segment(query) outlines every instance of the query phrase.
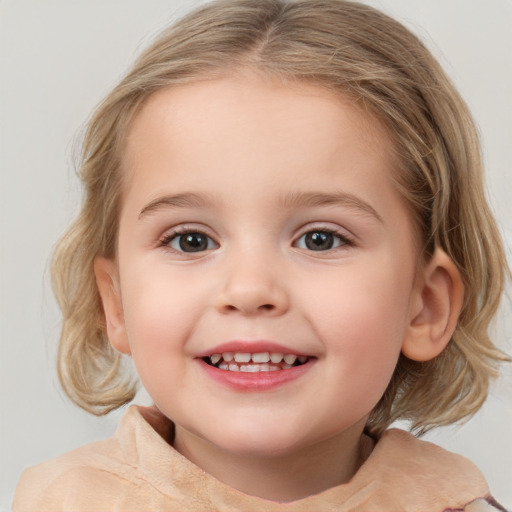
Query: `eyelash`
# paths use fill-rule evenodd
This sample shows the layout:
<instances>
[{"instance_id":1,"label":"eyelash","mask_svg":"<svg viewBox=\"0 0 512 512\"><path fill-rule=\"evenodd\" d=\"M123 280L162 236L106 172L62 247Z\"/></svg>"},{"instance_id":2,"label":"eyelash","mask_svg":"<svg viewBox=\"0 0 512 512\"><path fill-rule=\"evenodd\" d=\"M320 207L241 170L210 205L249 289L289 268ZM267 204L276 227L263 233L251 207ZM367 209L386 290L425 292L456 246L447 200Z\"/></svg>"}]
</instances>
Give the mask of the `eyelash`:
<instances>
[{"instance_id":1,"label":"eyelash","mask_svg":"<svg viewBox=\"0 0 512 512\"><path fill-rule=\"evenodd\" d=\"M294 243L294 246L303 238L307 236L308 234L319 233L331 235L336 238L340 241L339 245L325 250L316 251L310 248L309 251L314 252L328 252L333 251L337 249L342 249L348 247L353 247L355 244L353 239L345 234L335 229L328 228L322 227L316 228L311 228L306 231L299 236Z\"/></svg>"},{"instance_id":2,"label":"eyelash","mask_svg":"<svg viewBox=\"0 0 512 512\"><path fill-rule=\"evenodd\" d=\"M210 241L212 241L218 248L218 244L210 236L200 229L190 228L182 228L173 230L173 232L164 236L159 242L159 246L177 253L184 254L192 254L195 252L205 252L213 248L206 248L205 250L193 251L181 251L170 246L171 242L180 237L184 237L188 234L194 234L204 236ZM353 239L345 234L333 229L321 227L317 228L309 229L301 234L293 243L294 247L303 238L309 234L320 233L331 235L339 240L339 245L328 249L315 251L314 249L303 248L304 250L308 250L311 252L327 252L346 247L353 247L355 244Z\"/></svg>"},{"instance_id":3,"label":"eyelash","mask_svg":"<svg viewBox=\"0 0 512 512\"><path fill-rule=\"evenodd\" d=\"M207 238L208 240L213 241L212 237L208 235L203 231L199 229L191 228L185 228L180 228L174 229L172 233L164 236L159 242L159 246L177 253L188 254L195 252L193 251L187 252L178 250L170 246L171 242L180 237L184 237L188 234L195 234L203 236ZM206 252L204 251L196 251L199 252ZM218 246L216 242L213 243Z\"/></svg>"}]
</instances>

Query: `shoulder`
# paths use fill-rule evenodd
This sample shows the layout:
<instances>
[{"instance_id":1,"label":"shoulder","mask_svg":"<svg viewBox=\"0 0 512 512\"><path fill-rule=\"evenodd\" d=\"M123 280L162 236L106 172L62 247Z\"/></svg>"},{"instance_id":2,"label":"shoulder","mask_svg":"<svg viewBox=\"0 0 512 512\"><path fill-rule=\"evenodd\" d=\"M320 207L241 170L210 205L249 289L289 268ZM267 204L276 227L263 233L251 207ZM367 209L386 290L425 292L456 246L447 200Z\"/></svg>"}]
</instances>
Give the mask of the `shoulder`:
<instances>
[{"instance_id":1,"label":"shoulder","mask_svg":"<svg viewBox=\"0 0 512 512\"><path fill-rule=\"evenodd\" d=\"M427 479L434 477L438 480L443 477L449 478L451 486L453 481L458 479L470 482L472 487L483 491L487 490L487 484L482 474L475 464L465 457L447 450L431 442L419 439L410 433L399 429L390 429L384 433L377 445L388 460L392 459L396 466L405 469L423 470L423 477Z\"/></svg>"},{"instance_id":2,"label":"shoulder","mask_svg":"<svg viewBox=\"0 0 512 512\"><path fill-rule=\"evenodd\" d=\"M14 501L14 512L21 512L35 510L63 510L67 509L82 510L91 509L94 503L109 503L110 499L128 486L139 482L141 478L137 471L138 461L139 430L144 428L144 421L139 411L135 408L130 408L122 419L116 433L113 437L84 446L53 459L28 469L23 473L16 490Z\"/></svg>"},{"instance_id":3,"label":"shoulder","mask_svg":"<svg viewBox=\"0 0 512 512\"><path fill-rule=\"evenodd\" d=\"M119 446L114 437L107 440L88 445L41 464L28 469L23 473L17 487L14 502L14 511L43 510L60 510L66 507L65 503L72 498L74 507L82 497L87 500L91 500L91 494L104 497L130 476L130 472ZM79 489L80 493L75 492Z\"/></svg>"},{"instance_id":4,"label":"shoulder","mask_svg":"<svg viewBox=\"0 0 512 512\"><path fill-rule=\"evenodd\" d=\"M384 494L399 500L405 510L462 510L470 503L475 503L468 511L480 511L477 505L494 503L490 497L488 486L484 477L477 467L468 459L460 455L446 450L430 442L418 439L410 433L397 429L392 429L385 432L377 443L369 460L368 469L378 476Z\"/></svg>"}]
</instances>

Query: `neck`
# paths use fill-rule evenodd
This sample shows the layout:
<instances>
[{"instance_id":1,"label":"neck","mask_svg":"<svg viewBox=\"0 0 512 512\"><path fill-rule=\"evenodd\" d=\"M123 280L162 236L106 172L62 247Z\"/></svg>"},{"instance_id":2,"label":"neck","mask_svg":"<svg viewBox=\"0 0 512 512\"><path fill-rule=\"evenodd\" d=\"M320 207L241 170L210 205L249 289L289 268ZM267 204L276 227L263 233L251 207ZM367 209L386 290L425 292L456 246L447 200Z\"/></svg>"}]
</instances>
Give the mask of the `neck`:
<instances>
[{"instance_id":1,"label":"neck","mask_svg":"<svg viewBox=\"0 0 512 512\"><path fill-rule=\"evenodd\" d=\"M359 427L293 453L274 456L252 456L236 454L224 450L177 427L174 447L185 457L218 480L243 493L261 498L278 502L289 502L301 499L321 492L332 487L348 482L354 475L369 455L373 447L373 440L362 434L363 426Z\"/></svg>"}]
</instances>

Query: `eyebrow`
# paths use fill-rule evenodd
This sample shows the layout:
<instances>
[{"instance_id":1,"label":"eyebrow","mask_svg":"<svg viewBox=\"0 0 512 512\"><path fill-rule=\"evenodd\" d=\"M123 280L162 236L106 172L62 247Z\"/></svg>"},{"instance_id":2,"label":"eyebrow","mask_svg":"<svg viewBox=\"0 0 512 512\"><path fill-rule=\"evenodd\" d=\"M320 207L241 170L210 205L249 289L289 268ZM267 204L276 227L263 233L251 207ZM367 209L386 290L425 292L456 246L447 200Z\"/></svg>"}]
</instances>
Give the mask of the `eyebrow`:
<instances>
[{"instance_id":1,"label":"eyebrow","mask_svg":"<svg viewBox=\"0 0 512 512\"><path fill-rule=\"evenodd\" d=\"M359 210L363 213L368 214L384 225L384 221L380 214L368 203L356 195L344 192L325 193L319 192L293 192L281 197L280 204L283 209L303 208L327 206L343 206Z\"/></svg>"},{"instance_id":2,"label":"eyebrow","mask_svg":"<svg viewBox=\"0 0 512 512\"><path fill-rule=\"evenodd\" d=\"M199 193L187 192L173 195L166 195L155 199L145 206L141 211L139 215L139 219L155 211L166 208L176 209L177 208L203 208L212 206L215 202L214 197L207 194Z\"/></svg>"},{"instance_id":3,"label":"eyebrow","mask_svg":"<svg viewBox=\"0 0 512 512\"><path fill-rule=\"evenodd\" d=\"M343 206L356 209L373 217L380 222L384 224L384 220L372 206L357 196L346 192L333 193L311 192L292 192L280 197L279 204L281 208L286 210L312 207L331 206ZM139 219L155 211L166 208L176 209L183 208L200 208L211 207L216 202L210 194L186 192L173 195L166 195L155 199L145 206L141 211L139 215Z\"/></svg>"}]
</instances>

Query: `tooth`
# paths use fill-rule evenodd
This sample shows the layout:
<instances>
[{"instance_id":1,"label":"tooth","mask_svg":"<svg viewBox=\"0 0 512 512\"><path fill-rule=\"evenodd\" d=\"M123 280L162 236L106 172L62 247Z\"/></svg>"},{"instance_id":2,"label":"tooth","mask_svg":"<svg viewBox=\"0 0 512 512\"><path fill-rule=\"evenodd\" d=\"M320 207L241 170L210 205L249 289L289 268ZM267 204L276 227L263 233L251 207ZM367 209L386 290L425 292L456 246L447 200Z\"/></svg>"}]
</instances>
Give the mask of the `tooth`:
<instances>
[{"instance_id":1,"label":"tooth","mask_svg":"<svg viewBox=\"0 0 512 512\"><path fill-rule=\"evenodd\" d=\"M298 359L301 364L303 364L309 359L305 356L299 356Z\"/></svg>"},{"instance_id":2,"label":"tooth","mask_svg":"<svg viewBox=\"0 0 512 512\"><path fill-rule=\"evenodd\" d=\"M268 352L264 352L266 353L256 353L252 354L252 361L255 363L268 363L270 359L270 356Z\"/></svg>"},{"instance_id":3,"label":"tooth","mask_svg":"<svg viewBox=\"0 0 512 512\"><path fill-rule=\"evenodd\" d=\"M292 354L288 354L284 356L284 360L286 364L292 365L294 364L297 358L298 357Z\"/></svg>"},{"instance_id":4,"label":"tooth","mask_svg":"<svg viewBox=\"0 0 512 512\"><path fill-rule=\"evenodd\" d=\"M245 372L249 371L247 369L247 365L242 365L239 367L239 371L241 372Z\"/></svg>"},{"instance_id":5,"label":"tooth","mask_svg":"<svg viewBox=\"0 0 512 512\"><path fill-rule=\"evenodd\" d=\"M292 365L288 364L286 364L286 363L282 365L282 369L284 370L287 369L292 368Z\"/></svg>"},{"instance_id":6,"label":"tooth","mask_svg":"<svg viewBox=\"0 0 512 512\"><path fill-rule=\"evenodd\" d=\"M278 366L269 365L269 371L278 371L282 369Z\"/></svg>"},{"instance_id":7,"label":"tooth","mask_svg":"<svg viewBox=\"0 0 512 512\"><path fill-rule=\"evenodd\" d=\"M251 354L249 353L235 353L234 356L235 361L238 363L248 363L251 359Z\"/></svg>"},{"instance_id":8,"label":"tooth","mask_svg":"<svg viewBox=\"0 0 512 512\"><path fill-rule=\"evenodd\" d=\"M271 353L270 356L270 360L274 363L280 363L283 359L284 355L281 353Z\"/></svg>"},{"instance_id":9,"label":"tooth","mask_svg":"<svg viewBox=\"0 0 512 512\"><path fill-rule=\"evenodd\" d=\"M269 366L269 365L265 363L266 364L261 364L260 367L260 372L268 372L270 367Z\"/></svg>"},{"instance_id":10,"label":"tooth","mask_svg":"<svg viewBox=\"0 0 512 512\"><path fill-rule=\"evenodd\" d=\"M213 354L210 356L210 360L213 365L215 365L220 361L221 357L221 355L219 354Z\"/></svg>"},{"instance_id":11,"label":"tooth","mask_svg":"<svg viewBox=\"0 0 512 512\"><path fill-rule=\"evenodd\" d=\"M247 364L249 365L245 365L246 369L245 371L248 372L255 373L260 371L260 365L258 364L253 364L255 365Z\"/></svg>"},{"instance_id":12,"label":"tooth","mask_svg":"<svg viewBox=\"0 0 512 512\"><path fill-rule=\"evenodd\" d=\"M232 371L240 371L240 369L238 365L234 363L230 363L232 364L229 364L229 370Z\"/></svg>"},{"instance_id":13,"label":"tooth","mask_svg":"<svg viewBox=\"0 0 512 512\"><path fill-rule=\"evenodd\" d=\"M233 353L229 352L224 352L226 353L222 353L222 358L227 362L228 362L232 361L233 357Z\"/></svg>"},{"instance_id":14,"label":"tooth","mask_svg":"<svg viewBox=\"0 0 512 512\"><path fill-rule=\"evenodd\" d=\"M228 364L224 362L219 364L218 368L224 370L228 370L229 368Z\"/></svg>"}]
</instances>

